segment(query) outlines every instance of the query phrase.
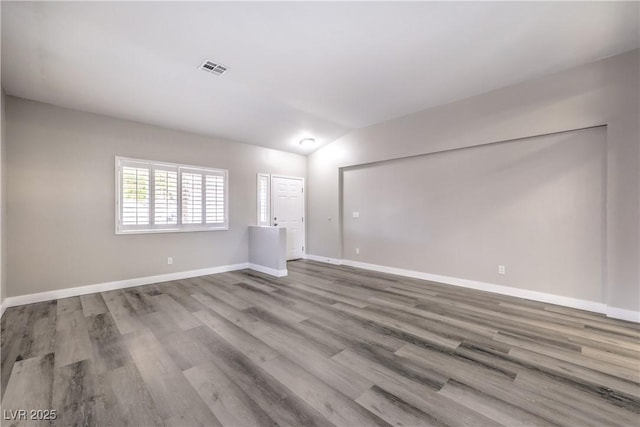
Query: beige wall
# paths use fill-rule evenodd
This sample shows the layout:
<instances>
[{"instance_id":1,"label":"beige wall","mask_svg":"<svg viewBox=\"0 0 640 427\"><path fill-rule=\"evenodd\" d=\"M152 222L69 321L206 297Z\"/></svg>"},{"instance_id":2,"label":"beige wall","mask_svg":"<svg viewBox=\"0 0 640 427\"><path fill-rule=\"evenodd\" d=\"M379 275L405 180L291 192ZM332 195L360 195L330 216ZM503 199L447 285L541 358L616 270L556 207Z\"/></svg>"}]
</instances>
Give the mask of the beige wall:
<instances>
[{"instance_id":1,"label":"beige wall","mask_svg":"<svg viewBox=\"0 0 640 427\"><path fill-rule=\"evenodd\" d=\"M65 109L13 97L6 97L7 138L7 296L14 296L118 280L248 262L248 226L256 223L256 173L260 172L305 177L306 161L302 156L170 130L148 125ZM142 235L114 235L114 159L116 155L229 169L230 231L146 234ZM167 265L166 259L173 256L173 265Z\"/></svg>"},{"instance_id":2,"label":"beige wall","mask_svg":"<svg viewBox=\"0 0 640 427\"><path fill-rule=\"evenodd\" d=\"M606 128L599 127L590 129L419 156L345 169L343 173L343 258L350 260L479 281L604 303L602 280L605 200L604 185ZM498 265L506 265L506 275L498 274Z\"/></svg>"},{"instance_id":3,"label":"beige wall","mask_svg":"<svg viewBox=\"0 0 640 427\"><path fill-rule=\"evenodd\" d=\"M464 147L599 125L607 125L607 155L606 190L607 195L605 270L607 295L606 303L614 307L633 310L640 310L640 247L639 243L640 229L639 115L640 71L639 54L638 50L569 70L541 79L520 84L431 109L355 131L314 153L307 158L308 176L307 249L310 254L335 258L342 258L340 213L341 193L339 168ZM388 246L386 253L391 254L397 248ZM424 266L417 269L429 273Z\"/></svg>"}]
</instances>

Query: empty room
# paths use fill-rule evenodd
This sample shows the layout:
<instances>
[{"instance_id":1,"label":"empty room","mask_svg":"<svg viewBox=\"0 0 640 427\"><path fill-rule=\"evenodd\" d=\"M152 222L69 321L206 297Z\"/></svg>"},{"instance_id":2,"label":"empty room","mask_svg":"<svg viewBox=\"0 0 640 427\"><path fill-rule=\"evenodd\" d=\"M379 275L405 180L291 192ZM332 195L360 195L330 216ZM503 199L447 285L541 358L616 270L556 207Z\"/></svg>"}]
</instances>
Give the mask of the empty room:
<instances>
[{"instance_id":1,"label":"empty room","mask_svg":"<svg viewBox=\"0 0 640 427\"><path fill-rule=\"evenodd\" d=\"M640 2L178 2L2 1L0 5L1 41L0 272L1 344L1 426L295 426L506 426L640 426Z\"/></svg>"}]
</instances>

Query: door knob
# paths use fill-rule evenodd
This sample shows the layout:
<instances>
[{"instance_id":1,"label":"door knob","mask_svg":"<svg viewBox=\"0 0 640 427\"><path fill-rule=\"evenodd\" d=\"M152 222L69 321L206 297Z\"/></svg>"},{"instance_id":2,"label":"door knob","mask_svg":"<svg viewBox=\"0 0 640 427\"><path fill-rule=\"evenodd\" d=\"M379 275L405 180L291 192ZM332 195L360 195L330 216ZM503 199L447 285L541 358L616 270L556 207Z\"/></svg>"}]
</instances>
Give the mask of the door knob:
<instances>
[{"instance_id":1,"label":"door knob","mask_svg":"<svg viewBox=\"0 0 640 427\"><path fill-rule=\"evenodd\" d=\"M278 226L278 224L276 223L274 223L274 226Z\"/></svg>"}]
</instances>

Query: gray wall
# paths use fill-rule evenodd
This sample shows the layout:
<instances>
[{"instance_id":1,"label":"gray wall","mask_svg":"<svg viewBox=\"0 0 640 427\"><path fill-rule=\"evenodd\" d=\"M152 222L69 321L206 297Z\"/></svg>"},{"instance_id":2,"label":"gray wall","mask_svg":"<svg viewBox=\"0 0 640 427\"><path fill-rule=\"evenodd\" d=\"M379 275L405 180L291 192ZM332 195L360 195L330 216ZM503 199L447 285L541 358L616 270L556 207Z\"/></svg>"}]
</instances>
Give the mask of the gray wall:
<instances>
[{"instance_id":1,"label":"gray wall","mask_svg":"<svg viewBox=\"0 0 640 427\"><path fill-rule=\"evenodd\" d=\"M639 122L640 64L639 50L631 52L565 71L545 78L519 84L358 130L319 150L308 157L307 214L307 249L310 254L335 258L342 258L340 214L341 190L339 179L339 168L439 151L598 125L607 124L607 150L606 185L607 201L605 270L607 285L606 303L614 307L633 310L640 310L640 229L640 166L638 161L640 140ZM397 247L388 247L386 253L391 255ZM426 271L427 265L417 270Z\"/></svg>"},{"instance_id":2,"label":"gray wall","mask_svg":"<svg viewBox=\"0 0 640 427\"><path fill-rule=\"evenodd\" d=\"M306 161L302 156L170 130L158 127L65 109L8 96L6 100L7 142L7 297L118 280L248 262L248 226L256 223L256 173L261 172L305 177ZM226 231L132 235L114 235L114 159L116 155L229 169L230 230ZM173 257L173 265L167 265L167 256Z\"/></svg>"},{"instance_id":3,"label":"gray wall","mask_svg":"<svg viewBox=\"0 0 640 427\"><path fill-rule=\"evenodd\" d=\"M276 270L287 270L287 241L286 228L281 227L261 226L253 226L249 228L249 262L254 264Z\"/></svg>"},{"instance_id":4,"label":"gray wall","mask_svg":"<svg viewBox=\"0 0 640 427\"><path fill-rule=\"evenodd\" d=\"M343 171L343 235L344 259L482 281L604 303L602 277L605 200L604 185L606 130L599 128L475 147L384 162L362 167L349 168ZM506 275L498 275L498 265L506 266Z\"/></svg>"},{"instance_id":5,"label":"gray wall","mask_svg":"<svg viewBox=\"0 0 640 427\"><path fill-rule=\"evenodd\" d=\"M6 138L5 115L5 91L0 89L0 108L1 112L0 123L0 303L2 303L7 296L6 287L6 205L5 201L6 193L6 180L5 176L6 168L5 154L6 150Z\"/></svg>"}]
</instances>

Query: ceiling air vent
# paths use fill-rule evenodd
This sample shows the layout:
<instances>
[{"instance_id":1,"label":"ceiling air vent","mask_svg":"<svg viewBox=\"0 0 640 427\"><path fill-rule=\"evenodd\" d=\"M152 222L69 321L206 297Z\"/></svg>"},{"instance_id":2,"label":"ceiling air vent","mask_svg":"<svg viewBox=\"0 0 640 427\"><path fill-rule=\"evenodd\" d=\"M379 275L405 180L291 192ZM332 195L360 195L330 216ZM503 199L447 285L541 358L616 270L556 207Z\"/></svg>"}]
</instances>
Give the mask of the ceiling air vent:
<instances>
[{"instance_id":1,"label":"ceiling air vent","mask_svg":"<svg viewBox=\"0 0 640 427\"><path fill-rule=\"evenodd\" d=\"M227 67L223 65L207 60L200 66L200 69L213 74L220 76L227 71Z\"/></svg>"}]
</instances>

